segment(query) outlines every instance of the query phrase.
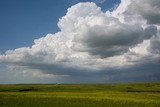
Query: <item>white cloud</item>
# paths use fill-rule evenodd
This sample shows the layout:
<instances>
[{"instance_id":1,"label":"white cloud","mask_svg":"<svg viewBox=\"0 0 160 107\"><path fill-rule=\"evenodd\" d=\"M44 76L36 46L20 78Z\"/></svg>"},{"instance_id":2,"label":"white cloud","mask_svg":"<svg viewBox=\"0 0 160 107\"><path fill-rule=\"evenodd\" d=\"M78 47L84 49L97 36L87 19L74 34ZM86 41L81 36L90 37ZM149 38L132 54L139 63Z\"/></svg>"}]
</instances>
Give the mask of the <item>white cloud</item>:
<instances>
[{"instance_id":1,"label":"white cloud","mask_svg":"<svg viewBox=\"0 0 160 107\"><path fill-rule=\"evenodd\" d=\"M151 63L151 70L153 65L158 60L160 51L159 44L160 46L159 25L159 11L154 11L150 8L152 7L157 10L159 10L159 0L155 0L151 1L147 0L123 0L117 9L111 12L102 12L100 7L98 7L95 3L89 2L83 3L79 3L69 8L65 16L64 16L59 20L58 24L60 31L54 34L49 34L44 37L35 40L33 46L20 48L13 50L9 50L4 54L0 56L0 62L4 63L8 67L12 67L9 71L19 71L19 75L31 75L36 77L43 76L47 77L51 74L51 77L56 75L63 76L67 76L67 79L70 82L74 82L74 78L80 78L76 81L83 82L87 82L87 77L89 80L88 82L97 82L111 81L109 75L113 77L114 75L109 71L113 71L113 74L117 70L123 71L123 70L131 68L134 73L134 69L141 69L134 66L138 65L141 67L146 64L148 66L148 61L152 62ZM160 69L158 66L157 69Z\"/></svg>"}]
</instances>

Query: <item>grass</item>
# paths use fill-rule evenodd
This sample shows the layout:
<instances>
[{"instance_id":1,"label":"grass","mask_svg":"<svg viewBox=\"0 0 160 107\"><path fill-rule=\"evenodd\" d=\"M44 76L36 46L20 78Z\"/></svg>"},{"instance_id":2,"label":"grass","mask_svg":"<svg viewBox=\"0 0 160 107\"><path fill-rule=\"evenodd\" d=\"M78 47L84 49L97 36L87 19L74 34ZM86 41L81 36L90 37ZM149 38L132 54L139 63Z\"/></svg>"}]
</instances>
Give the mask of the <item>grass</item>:
<instances>
[{"instance_id":1,"label":"grass","mask_svg":"<svg viewBox=\"0 0 160 107\"><path fill-rule=\"evenodd\" d=\"M146 83L142 84L59 84L61 85L53 84L30 84L6 85L0 85L0 107L160 107L160 83Z\"/></svg>"}]
</instances>

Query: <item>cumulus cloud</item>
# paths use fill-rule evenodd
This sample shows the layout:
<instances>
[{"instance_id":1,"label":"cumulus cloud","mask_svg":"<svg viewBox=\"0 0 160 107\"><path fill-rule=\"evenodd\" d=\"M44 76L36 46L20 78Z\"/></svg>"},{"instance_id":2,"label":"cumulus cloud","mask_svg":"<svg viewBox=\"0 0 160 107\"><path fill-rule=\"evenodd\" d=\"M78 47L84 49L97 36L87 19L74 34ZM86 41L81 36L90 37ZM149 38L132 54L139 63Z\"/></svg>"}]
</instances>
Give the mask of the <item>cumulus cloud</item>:
<instances>
[{"instance_id":1,"label":"cumulus cloud","mask_svg":"<svg viewBox=\"0 0 160 107\"><path fill-rule=\"evenodd\" d=\"M159 65L160 43L160 34L159 36L160 28L159 26L160 10L159 0L122 0L119 6L114 10L112 12L108 11L104 12L93 2L89 2L79 3L73 6L68 9L66 15L59 19L58 26L60 29L60 31L54 34L49 34L44 37L35 40L33 46L29 47L24 47L13 50L9 50L4 54L0 55L0 62L4 63L7 68L11 68L10 71L18 71L24 74L35 76L48 77L49 75L53 76L64 76L60 79L63 83L67 80L69 82L112 82L121 81L117 79L121 79L123 83L125 80L121 78L124 78L129 77L133 80L145 81L145 79L137 75L145 76L147 81L151 80L149 76L153 69L153 66L155 66L155 73L151 77L156 81L160 80L155 74L159 75L158 70L160 69ZM120 73L122 77L117 77ZM143 68L148 67L148 70ZM144 69L146 72L145 74Z\"/></svg>"},{"instance_id":2,"label":"cumulus cloud","mask_svg":"<svg viewBox=\"0 0 160 107\"><path fill-rule=\"evenodd\" d=\"M158 0L122 0L121 3L117 9L117 10L114 11L113 14L118 15L123 15L124 20L127 21L138 21L142 18L143 18L142 20L146 19L147 23L150 24L160 24L159 18L160 16L160 1ZM134 19L137 18L139 19Z\"/></svg>"},{"instance_id":3,"label":"cumulus cloud","mask_svg":"<svg viewBox=\"0 0 160 107\"><path fill-rule=\"evenodd\" d=\"M135 14L136 13L142 15L142 17L146 19L149 24L160 24L160 19L159 21L160 13L160 1L158 0L141 0L135 1L137 0L132 0L132 5L131 3L129 7L128 5L128 10L129 8L128 12L131 14Z\"/></svg>"}]
</instances>

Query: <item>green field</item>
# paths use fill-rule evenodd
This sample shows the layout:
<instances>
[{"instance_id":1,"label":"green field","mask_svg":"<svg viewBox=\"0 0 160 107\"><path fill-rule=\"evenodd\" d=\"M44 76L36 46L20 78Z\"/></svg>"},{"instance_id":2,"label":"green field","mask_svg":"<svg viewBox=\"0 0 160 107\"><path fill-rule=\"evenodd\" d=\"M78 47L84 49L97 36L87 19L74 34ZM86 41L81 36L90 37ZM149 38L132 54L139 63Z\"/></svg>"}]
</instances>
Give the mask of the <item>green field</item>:
<instances>
[{"instance_id":1,"label":"green field","mask_svg":"<svg viewBox=\"0 0 160 107\"><path fill-rule=\"evenodd\" d=\"M160 107L160 83L146 83L144 84L29 84L7 85L0 85L0 107Z\"/></svg>"}]
</instances>

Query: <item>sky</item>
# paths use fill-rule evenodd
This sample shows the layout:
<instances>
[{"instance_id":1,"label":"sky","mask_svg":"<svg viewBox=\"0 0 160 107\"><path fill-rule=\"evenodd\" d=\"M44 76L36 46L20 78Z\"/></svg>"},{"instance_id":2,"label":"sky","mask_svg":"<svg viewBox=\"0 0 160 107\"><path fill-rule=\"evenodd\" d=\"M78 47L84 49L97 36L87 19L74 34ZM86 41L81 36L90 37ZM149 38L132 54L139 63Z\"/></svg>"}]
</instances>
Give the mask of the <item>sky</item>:
<instances>
[{"instance_id":1,"label":"sky","mask_svg":"<svg viewBox=\"0 0 160 107\"><path fill-rule=\"evenodd\" d=\"M159 0L102 0L26 0L1 0L0 3L0 75L0 84L25 83L118 83L141 82L160 82L160 4Z\"/></svg>"}]
</instances>

